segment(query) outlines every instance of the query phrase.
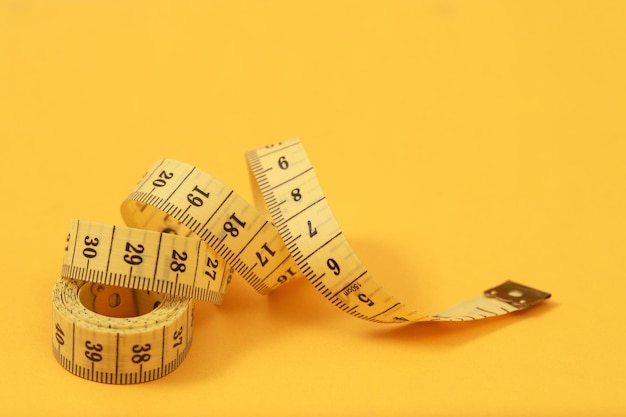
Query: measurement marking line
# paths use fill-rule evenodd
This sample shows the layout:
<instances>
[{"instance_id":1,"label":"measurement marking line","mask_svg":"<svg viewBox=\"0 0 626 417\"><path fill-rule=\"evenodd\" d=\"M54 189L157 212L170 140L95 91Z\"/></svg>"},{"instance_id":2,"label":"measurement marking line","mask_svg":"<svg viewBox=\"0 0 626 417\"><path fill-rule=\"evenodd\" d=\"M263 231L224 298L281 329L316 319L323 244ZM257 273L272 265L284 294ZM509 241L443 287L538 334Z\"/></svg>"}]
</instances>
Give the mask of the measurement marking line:
<instances>
[{"instance_id":1,"label":"measurement marking line","mask_svg":"<svg viewBox=\"0 0 626 417\"><path fill-rule=\"evenodd\" d=\"M329 244L334 240L343 234L340 230L336 235L331 238L308 255L300 260L297 265L300 265L300 262L304 262L308 260L310 257Z\"/></svg>"},{"instance_id":2,"label":"measurement marking line","mask_svg":"<svg viewBox=\"0 0 626 417\"><path fill-rule=\"evenodd\" d=\"M200 228L204 230L203 235L207 233L209 234L205 238L205 239L209 237L212 233L208 231L207 226L208 224L213 218L217 213L221 211L222 207L230 197L235 193L232 189L228 194L222 201L218 206L217 209L213 212L202 226L203 227Z\"/></svg>"},{"instance_id":3,"label":"measurement marking line","mask_svg":"<svg viewBox=\"0 0 626 417\"><path fill-rule=\"evenodd\" d=\"M160 253L162 240L164 232L160 232L162 233L159 233L159 237L157 247L157 251L155 259L155 266L152 280L152 289L154 289L154 282L158 280L157 276L157 272L160 258Z\"/></svg>"},{"instance_id":4,"label":"measurement marking line","mask_svg":"<svg viewBox=\"0 0 626 417\"><path fill-rule=\"evenodd\" d=\"M75 342L76 344L75 335L75 331L76 323L74 322L72 322L72 354L71 359L72 367L74 367L75 363Z\"/></svg>"},{"instance_id":5,"label":"measurement marking line","mask_svg":"<svg viewBox=\"0 0 626 417\"><path fill-rule=\"evenodd\" d=\"M474 307L478 310L491 314L495 316L497 316L497 313L495 313L486 309L483 308L479 306Z\"/></svg>"},{"instance_id":6,"label":"measurement marking line","mask_svg":"<svg viewBox=\"0 0 626 417\"><path fill-rule=\"evenodd\" d=\"M201 244L205 244L202 242L204 241L198 240L196 255L196 261L195 272L192 285L195 287L198 274L198 269L200 264L199 260L200 258Z\"/></svg>"},{"instance_id":7,"label":"measurement marking line","mask_svg":"<svg viewBox=\"0 0 626 417\"><path fill-rule=\"evenodd\" d=\"M288 183L300 177L308 172L313 170L313 169L312 165L310 167L288 179L282 182L264 190L264 194L272 191L282 186L283 185Z\"/></svg>"},{"instance_id":8,"label":"measurement marking line","mask_svg":"<svg viewBox=\"0 0 626 417\"><path fill-rule=\"evenodd\" d=\"M178 184L170 194L166 199L165 197L165 201L169 201L171 198L178 190L182 185L196 169L197 168L193 167L192 168L184 177Z\"/></svg>"},{"instance_id":9,"label":"measurement marking line","mask_svg":"<svg viewBox=\"0 0 626 417\"><path fill-rule=\"evenodd\" d=\"M308 206L297 212L290 217L286 219L282 218L280 222L276 222L277 227L280 225L278 224L282 225L283 223L287 223L289 222L301 214L306 211L320 202L326 199L326 198L327 197L323 196L321 198L315 201Z\"/></svg>"},{"instance_id":10,"label":"measurement marking line","mask_svg":"<svg viewBox=\"0 0 626 417\"><path fill-rule=\"evenodd\" d=\"M114 237L116 229L116 227L114 224L112 228L111 237L109 251L107 258L105 273L105 277L108 273L108 270L110 265L111 259L112 249Z\"/></svg>"},{"instance_id":11,"label":"measurement marking line","mask_svg":"<svg viewBox=\"0 0 626 417\"><path fill-rule=\"evenodd\" d=\"M396 302L396 304L377 314L372 316L368 316L371 318L369 319L373 319L377 317L390 311L401 304L400 302Z\"/></svg>"},{"instance_id":12,"label":"measurement marking line","mask_svg":"<svg viewBox=\"0 0 626 417\"><path fill-rule=\"evenodd\" d=\"M118 373L119 371L119 343L120 335L118 332L116 335L116 352L115 371L115 380L117 384Z\"/></svg>"},{"instance_id":13,"label":"measurement marking line","mask_svg":"<svg viewBox=\"0 0 626 417\"><path fill-rule=\"evenodd\" d=\"M72 264L74 264L74 261L77 244L79 231L80 225L80 220L77 220L76 223L76 229L74 239L74 244L72 254Z\"/></svg>"}]
</instances>

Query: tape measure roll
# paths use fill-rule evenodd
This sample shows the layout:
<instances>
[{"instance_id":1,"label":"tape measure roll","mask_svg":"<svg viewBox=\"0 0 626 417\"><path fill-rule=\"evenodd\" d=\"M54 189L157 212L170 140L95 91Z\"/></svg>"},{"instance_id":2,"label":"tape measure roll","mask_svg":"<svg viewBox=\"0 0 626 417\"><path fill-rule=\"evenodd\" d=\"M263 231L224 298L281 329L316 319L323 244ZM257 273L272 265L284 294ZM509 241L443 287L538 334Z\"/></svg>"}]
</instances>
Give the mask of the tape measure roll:
<instances>
[{"instance_id":1,"label":"tape measure roll","mask_svg":"<svg viewBox=\"0 0 626 417\"><path fill-rule=\"evenodd\" d=\"M121 205L121 214L128 227L73 220L68 234L61 279L55 287L53 299L53 348L55 356L62 366L79 376L101 382L124 384L151 380L171 372L184 358L190 345L193 316L192 298L219 304L222 300L232 273L236 272L260 293L266 293L303 275L330 302L341 310L358 318L381 323L476 320L526 309L550 297L548 293L511 281L507 281L461 303L433 314L422 314L400 302L377 282L357 257L334 218L310 161L300 141L295 139L247 152L246 156L256 184L255 199L264 201L266 209L258 210L224 184L194 166L171 159L163 159L152 165Z\"/></svg>"},{"instance_id":2,"label":"tape measure roll","mask_svg":"<svg viewBox=\"0 0 626 417\"><path fill-rule=\"evenodd\" d=\"M72 373L88 380L113 384L132 384L157 379L173 371L185 358L191 345L194 307L191 299L172 296L155 296L143 291L136 294L140 305L147 300L150 305L142 307L147 311L139 311L140 315L125 318L109 317L96 311L103 285L64 278L60 278L53 288L52 345L54 356L63 367ZM110 297L106 297L106 305Z\"/></svg>"}]
</instances>

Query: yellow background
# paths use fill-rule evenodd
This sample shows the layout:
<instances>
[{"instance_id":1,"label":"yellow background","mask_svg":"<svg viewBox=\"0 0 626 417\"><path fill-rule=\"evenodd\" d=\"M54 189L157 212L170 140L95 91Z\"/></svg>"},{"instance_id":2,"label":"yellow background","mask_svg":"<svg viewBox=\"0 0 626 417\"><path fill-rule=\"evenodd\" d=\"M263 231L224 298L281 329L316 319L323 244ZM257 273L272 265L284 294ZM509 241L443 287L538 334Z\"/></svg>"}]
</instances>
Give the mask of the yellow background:
<instances>
[{"instance_id":1,"label":"yellow background","mask_svg":"<svg viewBox=\"0 0 626 417\"><path fill-rule=\"evenodd\" d=\"M626 1L510 1L193 1L1 0L0 5L0 99L2 254L0 413L7 416L251 415L292 416L616 416L626 414L623 308L626 291L626 198L624 192L626 144ZM471 323L432 323L404 326L371 324L339 312L302 279L267 297L258 295L239 277L234 278L222 307L197 302L193 347L184 363L166 378L134 386L109 386L80 379L58 366L51 352L51 289L60 272L64 239L71 218L120 224L119 205L151 163L162 157L176 158L204 169L253 201L244 151L294 137L302 138L336 217L360 258L386 287L419 310L429 313L476 295L508 278L554 293L551 300L527 312Z\"/></svg>"}]
</instances>

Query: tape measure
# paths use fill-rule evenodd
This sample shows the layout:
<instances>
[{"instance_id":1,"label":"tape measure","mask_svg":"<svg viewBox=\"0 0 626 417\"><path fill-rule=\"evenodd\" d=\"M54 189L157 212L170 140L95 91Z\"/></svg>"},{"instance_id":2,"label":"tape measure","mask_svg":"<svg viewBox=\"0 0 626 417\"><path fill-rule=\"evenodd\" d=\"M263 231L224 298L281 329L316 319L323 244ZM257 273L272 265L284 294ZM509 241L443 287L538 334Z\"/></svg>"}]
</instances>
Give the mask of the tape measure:
<instances>
[{"instance_id":1,"label":"tape measure","mask_svg":"<svg viewBox=\"0 0 626 417\"><path fill-rule=\"evenodd\" d=\"M53 350L58 361L71 372L87 379L109 383L133 383L151 380L167 374L182 361L190 345L193 319L193 299L220 304L233 273L240 275L258 292L264 294L303 275L331 303L350 315L377 323L401 323L427 321L460 321L484 319L526 309L550 297L548 293L511 281L507 281L457 305L432 314L423 314L407 306L385 290L366 269L348 243L330 209L311 163L300 140L295 139L247 152L246 156L255 182L255 198L265 202L266 209L257 209L223 183L194 166L171 159L163 159L154 163L122 203L121 214L128 228L72 219L67 237L61 280L56 285L53 298Z\"/></svg>"}]
</instances>

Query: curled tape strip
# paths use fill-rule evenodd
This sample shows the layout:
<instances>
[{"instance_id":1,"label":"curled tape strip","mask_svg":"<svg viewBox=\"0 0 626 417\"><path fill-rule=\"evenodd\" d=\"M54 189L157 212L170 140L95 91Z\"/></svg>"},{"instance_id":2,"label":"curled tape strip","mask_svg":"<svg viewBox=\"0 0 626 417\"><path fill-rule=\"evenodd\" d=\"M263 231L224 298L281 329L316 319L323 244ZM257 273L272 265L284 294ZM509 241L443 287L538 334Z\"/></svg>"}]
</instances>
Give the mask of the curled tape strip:
<instances>
[{"instance_id":1,"label":"curled tape strip","mask_svg":"<svg viewBox=\"0 0 626 417\"><path fill-rule=\"evenodd\" d=\"M191 298L218 304L222 302L231 271L227 264L205 243L196 237L186 237L168 233L159 233L154 231L76 220L72 220L68 233L62 272L63 277L122 287L164 293Z\"/></svg>"},{"instance_id":2,"label":"curled tape strip","mask_svg":"<svg viewBox=\"0 0 626 417\"><path fill-rule=\"evenodd\" d=\"M142 290L188 300L192 298L219 304L222 300L232 273L242 276L254 289L263 294L304 275L329 302L345 312L359 318L380 323L400 323L426 321L465 321L497 316L528 308L547 298L551 295L509 280L461 303L433 314L422 314L407 306L385 290L372 276L354 253L334 218L309 159L300 141L295 139L248 152L246 156L256 184L255 197L262 197L269 214L252 206L230 188L196 167L171 159L158 160L146 173L122 204L121 214L128 227L115 226L75 220L71 222L63 264L61 286L55 289L55 317L53 345L56 340L55 357L70 371L88 379L114 383L138 382L163 375L182 359L180 355L164 369L162 365L138 371L126 362L121 363L119 349L115 360L104 361L105 354L98 351L97 362L87 356L88 347L78 363L73 349L70 361L61 342L70 325L79 330L79 344L86 343L85 334L89 334L91 346L97 344L108 351L118 344L107 333L73 324L74 311L91 311L91 317L138 315L152 322L165 303L154 310L145 307L146 295L127 294L123 291ZM82 300L82 306L66 310L57 307L57 300L65 299L63 291L75 292L69 282L94 282L97 290L91 292L101 304L84 310L89 301ZM149 346L161 342L165 353L165 330L144 329ZM130 340L122 345L131 347L131 364L143 345ZM144 353L142 367L152 360L152 353ZM190 320L186 334L191 335Z\"/></svg>"}]
</instances>

